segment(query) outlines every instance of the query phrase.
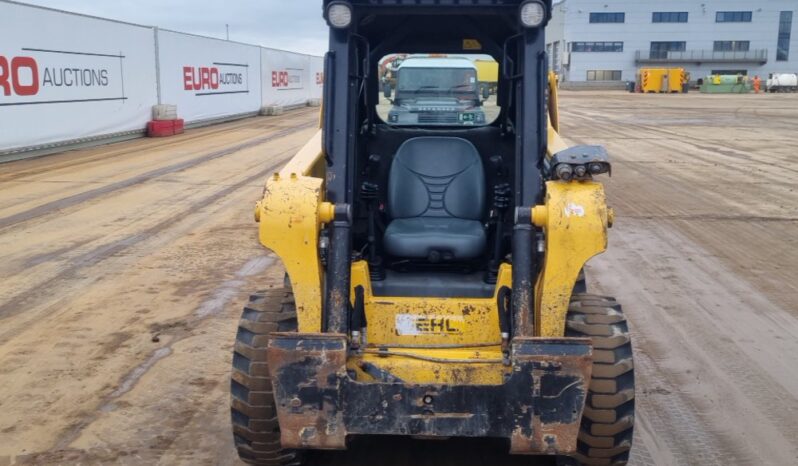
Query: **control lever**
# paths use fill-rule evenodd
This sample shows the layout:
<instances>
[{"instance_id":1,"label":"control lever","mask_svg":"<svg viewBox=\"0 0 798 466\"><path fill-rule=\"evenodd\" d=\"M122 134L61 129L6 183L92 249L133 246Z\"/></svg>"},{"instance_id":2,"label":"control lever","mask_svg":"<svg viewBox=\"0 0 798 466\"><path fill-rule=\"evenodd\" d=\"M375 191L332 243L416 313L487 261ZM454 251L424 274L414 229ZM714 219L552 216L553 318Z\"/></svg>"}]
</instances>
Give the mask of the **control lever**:
<instances>
[{"instance_id":1,"label":"control lever","mask_svg":"<svg viewBox=\"0 0 798 466\"><path fill-rule=\"evenodd\" d=\"M490 163L496 174L496 183L493 188L493 214L495 217L496 227L492 254L485 280L488 283L494 284L497 280L498 270L502 260L503 231L505 214L510 205L510 199L512 192L510 185L506 180L503 159L501 155L495 155L490 158Z\"/></svg>"},{"instance_id":2,"label":"control lever","mask_svg":"<svg viewBox=\"0 0 798 466\"><path fill-rule=\"evenodd\" d=\"M368 258L369 270L371 279L377 281L385 279L385 274L382 257L378 254L376 219L379 199L379 185L375 180L378 170L380 162L380 156L375 154L370 155L364 172L365 178L360 187L360 198L367 203L368 217Z\"/></svg>"}]
</instances>

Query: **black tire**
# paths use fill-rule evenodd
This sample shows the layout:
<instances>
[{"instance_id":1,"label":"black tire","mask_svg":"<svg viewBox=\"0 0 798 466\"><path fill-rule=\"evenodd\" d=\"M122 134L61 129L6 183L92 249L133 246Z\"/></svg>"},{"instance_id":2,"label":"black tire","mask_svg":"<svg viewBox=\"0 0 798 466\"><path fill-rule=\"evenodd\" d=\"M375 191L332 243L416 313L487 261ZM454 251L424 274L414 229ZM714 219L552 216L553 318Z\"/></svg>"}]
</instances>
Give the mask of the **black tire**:
<instances>
[{"instance_id":1,"label":"black tire","mask_svg":"<svg viewBox=\"0 0 798 466\"><path fill-rule=\"evenodd\" d=\"M234 441L241 460L251 464L267 466L300 466L303 462L302 451L282 449L280 442L280 432L272 386L267 366L266 351L269 335L273 332L297 331L297 323L295 305L290 286L282 286L258 292L250 297L249 303L245 306L239 324L233 357L231 380L231 416Z\"/></svg>"},{"instance_id":2,"label":"black tire","mask_svg":"<svg viewBox=\"0 0 798 466\"><path fill-rule=\"evenodd\" d=\"M592 376L587 396L578 439L578 453L569 462L581 465L608 465L621 466L627 464L633 440L635 393L632 345L627 323L620 305L614 298L580 293L572 296L566 323L566 337L588 337L592 339L594 359Z\"/></svg>"}]
</instances>

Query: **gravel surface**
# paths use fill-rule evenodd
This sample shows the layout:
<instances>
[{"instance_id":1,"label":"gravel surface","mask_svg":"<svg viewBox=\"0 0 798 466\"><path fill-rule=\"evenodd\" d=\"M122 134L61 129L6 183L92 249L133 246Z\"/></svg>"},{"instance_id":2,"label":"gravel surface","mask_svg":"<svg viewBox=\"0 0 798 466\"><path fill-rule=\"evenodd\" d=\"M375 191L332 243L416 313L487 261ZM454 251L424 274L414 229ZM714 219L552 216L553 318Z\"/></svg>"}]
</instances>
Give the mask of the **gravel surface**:
<instances>
[{"instance_id":1,"label":"gravel surface","mask_svg":"<svg viewBox=\"0 0 798 466\"><path fill-rule=\"evenodd\" d=\"M318 114L310 108L276 117L254 118L196 130L168 139L134 141L0 165L0 464L238 464L230 437L228 400L229 366L237 319L248 292L282 278L276 259L258 245L251 211L266 178L313 134ZM613 176L604 180L616 217L608 252L592 260L587 270L590 291L616 296L624 305L635 338L637 375L637 426L632 465L703 465L798 464L798 177L798 95L635 95L618 92L566 92L562 93L562 134L572 143L606 145L613 159ZM350 451L313 454L312 465L526 465L547 463L504 455L504 446L490 441L424 441L384 438L355 440Z\"/></svg>"}]
</instances>

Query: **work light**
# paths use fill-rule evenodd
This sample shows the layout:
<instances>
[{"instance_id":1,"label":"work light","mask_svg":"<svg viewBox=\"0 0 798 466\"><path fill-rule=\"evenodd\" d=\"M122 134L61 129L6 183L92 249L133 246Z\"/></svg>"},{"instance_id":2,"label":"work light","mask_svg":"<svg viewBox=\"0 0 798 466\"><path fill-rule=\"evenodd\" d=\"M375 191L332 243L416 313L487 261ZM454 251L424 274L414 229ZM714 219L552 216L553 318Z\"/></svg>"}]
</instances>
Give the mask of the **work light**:
<instances>
[{"instance_id":1,"label":"work light","mask_svg":"<svg viewBox=\"0 0 798 466\"><path fill-rule=\"evenodd\" d=\"M546 13L545 6L539 0L528 0L521 5L520 10L520 19L523 26L529 28L539 27L545 21Z\"/></svg>"},{"instance_id":2,"label":"work light","mask_svg":"<svg viewBox=\"0 0 798 466\"><path fill-rule=\"evenodd\" d=\"M337 29L344 29L350 26L352 19L352 8L350 4L346 2L333 2L329 4L326 13L326 18L330 26Z\"/></svg>"}]
</instances>

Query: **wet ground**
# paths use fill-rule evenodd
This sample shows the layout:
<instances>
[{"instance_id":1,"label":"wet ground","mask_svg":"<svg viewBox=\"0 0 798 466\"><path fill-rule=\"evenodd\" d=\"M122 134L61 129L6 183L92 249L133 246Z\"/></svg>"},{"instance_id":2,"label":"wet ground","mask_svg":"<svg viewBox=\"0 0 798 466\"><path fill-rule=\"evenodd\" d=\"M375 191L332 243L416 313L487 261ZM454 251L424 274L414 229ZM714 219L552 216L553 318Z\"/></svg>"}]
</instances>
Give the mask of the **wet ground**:
<instances>
[{"instance_id":1,"label":"wet ground","mask_svg":"<svg viewBox=\"0 0 798 466\"><path fill-rule=\"evenodd\" d=\"M230 437L228 403L229 365L237 318L248 292L282 278L275 259L258 245L251 211L265 180L315 132L316 110L304 109L276 117L256 118L195 130L174 138L134 141L0 165L0 464L238 464ZM590 262L588 284L595 291L618 296L629 316L636 344L638 418L633 459L635 465L703 465L798 464L798 210L798 95L645 95L582 92L562 94L562 131L572 143L606 144L613 160L613 177L604 179L616 217L608 252ZM531 458L509 458L492 442L379 439L355 442L350 452L314 454L311 463L319 465L535 465Z\"/></svg>"}]
</instances>

